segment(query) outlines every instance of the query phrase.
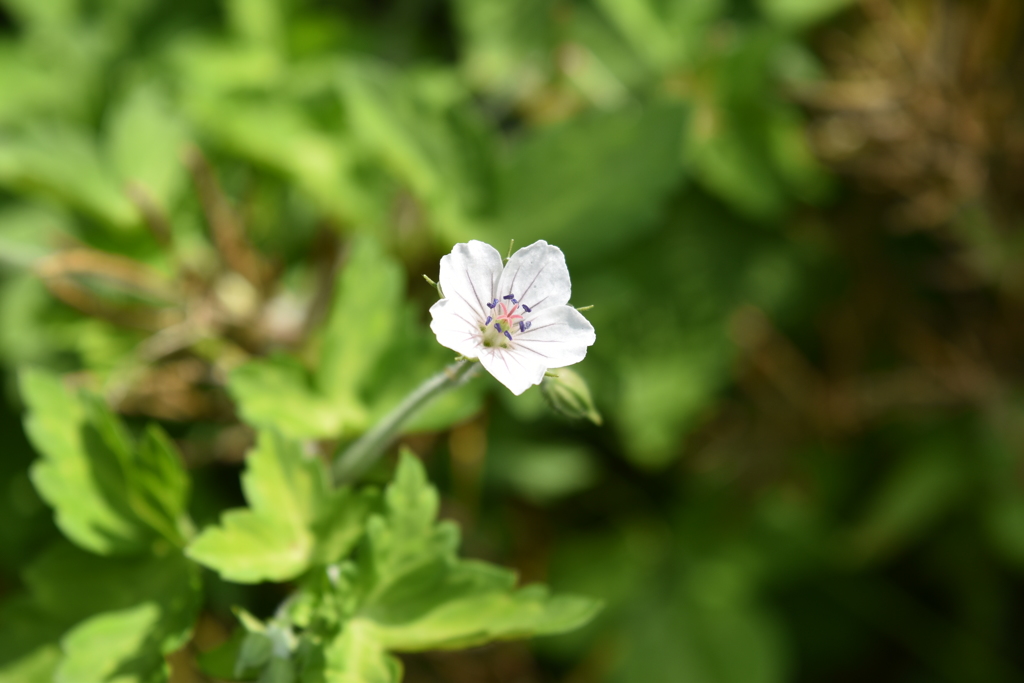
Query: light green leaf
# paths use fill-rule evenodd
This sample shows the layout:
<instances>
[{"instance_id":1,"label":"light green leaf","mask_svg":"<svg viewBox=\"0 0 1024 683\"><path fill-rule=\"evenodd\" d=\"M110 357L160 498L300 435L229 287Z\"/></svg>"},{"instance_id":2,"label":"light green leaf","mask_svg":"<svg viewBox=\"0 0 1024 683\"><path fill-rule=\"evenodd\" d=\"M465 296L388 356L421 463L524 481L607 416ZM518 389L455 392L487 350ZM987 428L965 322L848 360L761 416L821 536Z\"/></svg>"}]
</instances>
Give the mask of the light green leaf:
<instances>
[{"instance_id":1,"label":"light green leaf","mask_svg":"<svg viewBox=\"0 0 1024 683\"><path fill-rule=\"evenodd\" d=\"M332 215L353 224L372 228L382 224L390 194L382 195L379 188L360 177L366 170L358 167L361 161L351 141L342 131L322 130L315 126L297 104L275 98L258 102L222 97L199 99L190 106L191 112L198 125L219 144L235 153L290 177Z\"/></svg>"},{"instance_id":2,"label":"light green leaf","mask_svg":"<svg viewBox=\"0 0 1024 683\"><path fill-rule=\"evenodd\" d=\"M160 91L152 87L140 87L133 90L112 112L107 125L107 153L122 184L135 184L165 212L170 209L184 188L186 179L183 154L190 137L187 128Z\"/></svg>"},{"instance_id":3,"label":"light green leaf","mask_svg":"<svg viewBox=\"0 0 1024 683\"><path fill-rule=\"evenodd\" d=\"M571 630L590 620L601 607L596 601L574 596L549 597L546 589L538 585L515 590L515 573L480 562L457 559L458 532L454 524L435 522L438 506L437 490L428 483L423 467L416 458L407 452L402 455L393 483L385 491L385 514L372 519L368 528L367 559L354 580L364 598L349 626L357 623L359 631L371 633L386 649L402 651L466 647L498 639L527 637Z\"/></svg>"},{"instance_id":4,"label":"light green leaf","mask_svg":"<svg viewBox=\"0 0 1024 683\"><path fill-rule=\"evenodd\" d=\"M85 404L63 386L59 378L39 370L25 370L20 375L21 394L29 409L25 422L26 432L42 458L32 466L31 477L42 498L54 508L57 524L67 537L84 548L102 554L126 554L144 551L153 538L153 529L133 510L130 479L134 473L126 470L131 464L131 454L120 427L98 402Z\"/></svg>"},{"instance_id":5,"label":"light green leaf","mask_svg":"<svg viewBox=\"0 0 1024 683\"><path fill-rule=\"evenodd\" d=\"M370 237L360 237L353 242L349 256L337 279L333 304L320 343L320 359L312 376L299 363L284 356L248 363L233 371L229 380L229 388L246 420L258 426L275 429L294 438L326 438L357 434L366 428L368 420L364 401L371 384L368 380L394 344L401 318L405 276L400 266Z\"/></svg>"},{"instance_id":6,"label":"light green leaf","mask_svg":"<svg viewBox=\"0 0 1024 683\"><path fill-rule=\"evenodd\" d=\"M455 74L446 71L396 72L381 64L368 63L349 63L337 79L349 123L356 137L404 182L429 209L436 227L453 237L466 237L475 227L475 219L493 203L493 164L489 131L475 119L472 110L459 106L467 96Z\"/></svg>"},{"instance_id":7,"label":"light green leaf","mask_svg":"<svg viewBox=\"0 0 1024 683\"><path fill-rule=\"evenodd\" d=\"M555 4L548 0L457 0L453 4L462 39L463 54L462 65L469 80L478 87L511 98L525 97L544 84L553 70L552 55L555 43L554 23L551 19Z\"/></svg>"},{"instance_id":8,"label":"light green leaf","mask_svg":"<svg viewBox=\"0 0 1024 683\"><path fill-rule=\"evenodd\" d=\"M370 506L368 496L358 496L345 489L331 491L325 463L317 457L304 455L299 445L275 433L266 431L260 433L256 448L249 454L242 484L250 508L230 510L223 514L220 526L207 527L188 548L188 556L217 571L227 580L243 583L255 583L266 580L283 581L298 577L314 562L335 560L346 554L361 534L363 521Z\"/></svg>"},{"instance_id":9,"label":"light green leaf","mask_svg":"<svg viewBox=\"0 0 1024 683\"><path fill-rule=\"evenodd\" d=\"M229 24L235 33L241 37L258 44L273 44L281 38L284 21L284 4L278 0L228 0L225 4Z\"/></svg>"},{"instance_id":10,"label":"light green leaf","mask_svg":"<svg viewBox=\"0 0 1024 683\"><path fill-rule=\"evenodd\" d=\"M160 617L160 609L155 603L147 602L132 608L100 614L85 621L66 635L61 644L64 655L56 671L55 683L150 683L160 679L166 671L166 665L159 651L146 647L149 638Z\"/></svg>"},{"instance_id":11,"label":"light green leaf","mask_svg":"<svg viewBox=\"0 0 1024 683\"><path fill-rule=\"evenodd\" d=\"M351 245L351 252L338 278L333 306L322 342L323 347L316 377L318 387L323 395L342 402L354 401L365 392L367 379L398 333L405 282L404 273L400 265L390 258L378 242L364 236Z\"/></svg>"},{"instance_id":12,"label":"light green leaf","mask_svg":"<svg viewBox=\"0 0 1024 683\"><path fill-rule=\"evenodd\" d=\"M254 426L274 429L291 438L331 438L343 433L346 424L362 423L364 412L360 406L351 400L347 403L337 399L328 399L315 388L309 373L298 361L286 355L277 355L266 359L250 361L233 370L229 376L228 388L244 420Z\"/></svg>"},{"instance_id":13,"label":"light green leaf","mask_svg":"<svg viewBox=\"0 0 1024 683\"><path fill-rule=\"evenodd\" d=\"M355 622L346 625L339 635L325 646L325 658L324 683L399 683L402 678L402 663L387 653L365 625Z\"/></svg>"},{"instance_id":14,"label":"light green leaf","mask_svg":"<svg viewBox=\"0 0 1024 683\"><path fill-rule=\"evenodd\" d=\"M321 572L307 574L297 597L291 601L283 623L273 620L265 627L244 612L238 614L249 635L267 633L276 657L286 652L301 680L321 680L327 683L398 683L401 673L400 663L388 652L468 647L496 640L560 633L577 628L591 619L601 607L597 601L575 596L550 596L546 588L538 585L517 589L515 572L481 562L457 559L458 529L453 523L436 521L440 499L418 460L407 451L402 454L392 483L388 486L353 560L325 567ZM255 638L247 656L234 644L210 663L224 669L224 656L234 653L236 670L249 670L265 661L261 680L268 680L274 658L268 661L266 639ZM294 626L303 630L299 638L292 637Z\"/></svg>"},{"instance_id":15,"label":"light green leaf","mask_svg":"<svg viewBox=\"0 0 1024 683\"><path fill-rule=\"evenodd\" d=\"M6 207L0 212L0 269L12 267L23 269L31 268L38 258L48 255L58 248L61 240L69 239L69 220L58 211L32 204L25 204Z\"/></svg>"},{"instance_id":16,"label":"light green leaf","mask_svg":"<svg viewBox=\"0 0 1024 683\"><path fill-rule=\"evenodd\" d=\"M21 135L9 135L0 139L0 185L10 189L55 198L72 208L85 212L109 227L121 232L133 230L139 223L137 211L130 202L121 185L108 168L95 143L84 131L65 125L45 127L38 126Z\"/></svg>"},{"instance_id":17,"label":"light green leaf","mask_svg":"<svg viewBox=\"0 0 1024 683\"><path fill-rule=\"evenodd\" d=\"M853 0L758 0L758 4L762 12L773 21L788 29L797 30L806 29L828 18L853 4Z\"/></svg>"},{"instance_id":18,"label":"light green leaf","mask_svg":"<svg viewBox=\"0 0 1024 683\"><path fill-rule=\"evenodd\" d=\"M222 516L220 526L207 528L189 547L189 556L196 561L218 571L224 579L240 583L257 583L268 580L286 581L304 572L313 553L314 541L312 534L305 528L296 529L271 513L260 513L244 509L226 511Z\"/></svg>"},{"instance_id":19,"label":"light green leaf","mask_svg":"<svg viewBox=\"0 0 1024 683\"><path fill-rule=\"evenodd\" d=\"M630 42L635 50L647 60L653 67L661 69L669 66L679 58L681 49L685 44L667 23L658 6L665 3L657 3L652 0L598 0L597 4Z\"/></svg>"},{"instance_id":20,"label":"light green leaf","mask_svg":"<svg viewBox=\"0 0 1024 683\"><path fill-rule=\"evenodd\" d=\"M465 648L500 639L519 638L570 631L589 621L600 609L599 603L590 599L572 596L550 597L546 588L535 585L515 591L515 572L472 561L462 561L450 567L427 567L406 575L362 610L359 619L369 622L377 639L389 649L400 651Z\"/></svg>"}]
</instances>

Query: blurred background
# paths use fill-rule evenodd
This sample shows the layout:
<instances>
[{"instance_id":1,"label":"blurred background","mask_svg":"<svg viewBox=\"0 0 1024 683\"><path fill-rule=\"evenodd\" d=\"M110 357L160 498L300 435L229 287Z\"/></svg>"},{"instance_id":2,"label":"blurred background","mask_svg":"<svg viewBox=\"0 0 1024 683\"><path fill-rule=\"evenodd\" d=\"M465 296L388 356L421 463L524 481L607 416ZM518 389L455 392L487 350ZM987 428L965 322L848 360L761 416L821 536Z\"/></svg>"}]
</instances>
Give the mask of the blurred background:
<instances>
[{"instance_id":1,"label":"blurred background","mask_svg":"<svg viewBox=\"0 0 1024 683\"><path fill-rule=\"evenodd\" d=\"M34 456L22 432L15 372L26 365L49 367L100 393L129 420L160 420L178 442L195 479L194 517L201 526L242 501L237 479L256 424L330 447L353 437L450 357L426 329L433 290L420 280L456 242L479 238L504 249L546 238L567 254L576 306L589 305L598 340L578 370L591 385L603 425L557 417L535 388L518 399L487 377L422 414L406 438L444 491L444 514L463 524L467 555L501 562L558 590L600 596L608 605L596 622L569 636L404 658L410 683L565 683L993 682L1024 680L1024 90L1024 3L1006 0L0 0L0 361L5 390L0 425L0 602L18 599L35 558L60 536L26 474ZM230 631L232 603L265 613L283 597L279 586L238 587L212 579L196 645L208 649ZM332 316L336 290L390 316L386 325ZM0 641L0 667L25 653L24 642ZM339 413L335 382L347 382L352 403Z\"/></svg>"}]
</instances>

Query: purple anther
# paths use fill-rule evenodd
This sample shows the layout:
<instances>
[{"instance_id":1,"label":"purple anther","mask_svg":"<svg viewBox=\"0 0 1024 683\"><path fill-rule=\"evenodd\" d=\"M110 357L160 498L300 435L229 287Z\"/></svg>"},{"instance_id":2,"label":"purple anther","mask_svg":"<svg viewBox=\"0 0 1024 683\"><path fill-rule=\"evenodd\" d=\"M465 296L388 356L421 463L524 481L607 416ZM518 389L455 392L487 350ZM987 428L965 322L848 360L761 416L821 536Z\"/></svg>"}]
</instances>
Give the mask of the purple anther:
<instances>
[{"instance_id":1,"label":"purple anther","mask_svg":"<svg viewBox=\"0 0 1024 683\"><path fill-rule=\"evenodd\" d=\"M489 325L490 324L492 320L492 316L488 316L486 320L485 321L485 325Z\"/></svg>"},{"instance_id":2,"label":"purple anther","mask_svg":"<svg viewBox=\"0 0 1024 683\"><path fill-rule=\"evenodd\" d=\"M493 326L498 332L502 332L501 326L499 323L495 323Z\"/></svg>"},{"instance_id":3,"label":"purple anther","mask_svg":"<svg viewBox=\"0 0 1024 683\"><path fill-rule=\"evenodd\" d=\"M504 295L503 299L508 300L513 300L514 302L514 294Z\"/></svg>"},{"instance_id":4,"label":"purple anther","mask_svg":"<svg viewBox=\"0 0 1024 683\"><path fill-rule=\"evenodd\" d=\"M520 332L524 332L526 330L527 326L524 322L525 321L519 321L519 326Z\"/></svg>"},{"instance_id":5,"label":"purple anther","mask_svg":"<svg viewBox=\"0 0 1024 683\"><path fill-rule=\"evenodd\" d=\"M522 307L527 313L532 312L530 307L525 304L522 304Z\"/></svg>"},{"instance_id":6,"label":"purple anther","mask_svg":"<svg viewBox=\"0 0 1024 683\"><path fill-rule=\"evenodd\" d=\"M488 308L489 308L493 309L498 303L498 299L494 299L493 301L486 304Z\"/></svg>"},{"instance_id":7,"label":"purple anther","mask_svg":"<svg viewBox=\"0 0 1024 683\"><path fill-rule=\"evenodd\" d=\"M504 334L508 339L510 342L513 339L510 333L511 332L505 331Z\"/></svg>"},{"instance_id":8,"label":"purple anther","mask_svg":"<svg viewBox=\"0 0 1024 683\"><path fill-rule=\"evenodd\" d=\"M519 302L514 298L511 300L513 304L518 304Z\"/></svg>"},{"instance_id":9,"label":"purple anther","mask_svg":"<svg viewBox=\"0 0 1024 683\"><path fill-rule=\"evenodd\" d=\"M532 323L529 321L524 321L523 323L524 327L524 331L529 329L531 327Z\"/></svg>"}]
</instances>

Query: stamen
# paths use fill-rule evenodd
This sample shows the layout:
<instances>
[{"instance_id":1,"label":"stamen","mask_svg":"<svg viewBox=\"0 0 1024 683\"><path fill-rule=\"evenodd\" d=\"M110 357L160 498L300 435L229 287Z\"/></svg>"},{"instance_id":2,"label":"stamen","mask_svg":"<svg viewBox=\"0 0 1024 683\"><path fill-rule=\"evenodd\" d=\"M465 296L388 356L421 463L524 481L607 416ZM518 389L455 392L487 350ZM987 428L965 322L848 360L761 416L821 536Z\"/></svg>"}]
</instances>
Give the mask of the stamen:
<instances>
[{"instance_id":1,"label":"stamen","mask_svg":"<svg viewBox=\"0 0 1024 683\"><path fill-rule=\"evenodd\" d=\"M526 322L521 322L521 325L523 325L523 331L527 330L531 327L532 323L529 321L524 321Z\"/></svg>"},{"instance_id":2,"label":"stamen","mask_svg":"<svg viewBox=\"0 0 1024 683\"><path fill-rule=\"evenodd\" d=\"M504 334L508 339L510 342L513 339L510 333L511 332L505 331Z\"/></svg>"},{"instance_id":3,"label":"stamen","mask_svg":"<svg viewBox=\"0 0 1024 683\"><path fill-rule=\"evenodd\" d=\"M489 308L493 309L498 303L498 299L494 299L493 301L486 304L488 308Z\"/></svg>"},{"instance_id":4,"label":"stamen","mask_svg":"<svg viewBox=\"0 0 1024 683\"><path fill-rule=\"evenodd\" d=\"M495 323L493 326L498 332L502 332L501 326L499 323Z\"/></svg>"},{"instance_id":5,"label":"stamen","mask_svg":"<svg viewBox=\"0 0 1024 683\"><path fill-rule=\"evenodd\" d=\"M530 307L525 304L521 304L524 310L529 313L530 312L532 312Z\"/></svg>"},{"instance_id":6,"label":"stamen","mask_svg":"<svg viewBox=\"0 0 1024 683\"><path fill-rule=\"evenodd\" d=\"M492 316L488 316L486 320L485 321L485 325L489 325L490 324L492 320Z\"/></svg>"},{"instance_id":7,"label":"stamen","mask_svg":"<svg viewBox=\"0 0 1024 683\"><path fill-rule=\"evenodd\" d=\"M511 299L511 300L513 304L517 304L519 303L515 298Z\"/></svg>"},{"instance_id":8,"label":"stamen","mask_svg":"<svg viewBox=\"0 0 1024 683\"><path fill-rule=\"evenodd\" d=\"M525 323L521 320L519 322L520 333L525 331L526 327Z\"/></svg>"},{"instance_id":9,"label":"stamen","mask_svg":"<svg viewBox=\"0 0 1024 683\"><path fill-rule=\"evenodd\" d=\"M515 303L514 298L514 294L509 293L511 294L507 295L506 294L503 298L503 299L508 300L513 300L513 303Z\"/></svg>"}]
</instances>

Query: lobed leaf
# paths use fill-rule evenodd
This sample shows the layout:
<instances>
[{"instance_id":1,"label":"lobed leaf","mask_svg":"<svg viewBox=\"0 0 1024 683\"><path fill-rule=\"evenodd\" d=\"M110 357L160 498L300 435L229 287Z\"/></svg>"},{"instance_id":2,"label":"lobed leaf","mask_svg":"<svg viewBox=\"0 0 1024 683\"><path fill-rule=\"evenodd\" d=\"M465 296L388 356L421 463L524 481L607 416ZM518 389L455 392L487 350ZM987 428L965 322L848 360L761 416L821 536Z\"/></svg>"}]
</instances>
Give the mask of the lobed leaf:
<instances>
[{"instance_id":1,"label":"lobed leaf","mask_svg":"<svg viewBox=\"0 0 1024 683\"><path fill-rule=\"evenodd\" d=\"M358 540L373 497L372 492L357 495L346 489L331 490L326 464L318 458L304 455L299 445L274 432L260 432L256 447L249 454L242 484L249 507L224 512L219 526L208 527L188 546L187 553L192 559L219 572L224 579L241 583L256 583L267 580L284 581L297 577L315 563L334 561L345 555Z\"/></svg>"},{"instance_id":2,"label":"lobed leaf","mask_svg":"<svg viewBox=\"0 0 1024 683\"><path fill-rule=\"evenodd\" d=\"M146 551L155 538L161 537L182 546L188 523L185 517L185 505L188 494L188 479L172 444L156 426L149 428L140 446L134 444L120 422L99 399L87 396L79 397L64 387L59 378L40 370L26 370L20 374L21 393L29 409L25 422L26 431L35 448L43 457L32 466L31 477L40 495L54 510L57 524L68 538L84 548L100 554L135 554Z\"/></svg>"}]
</instances>

